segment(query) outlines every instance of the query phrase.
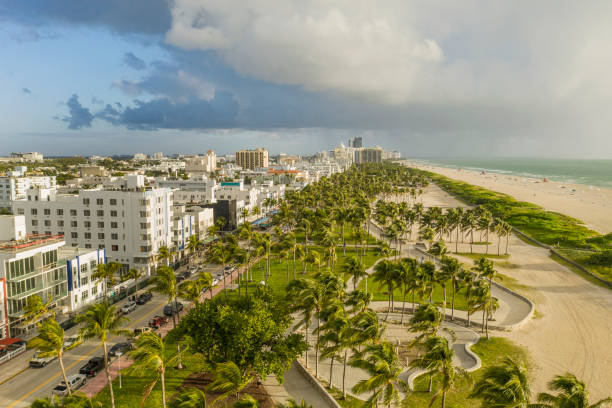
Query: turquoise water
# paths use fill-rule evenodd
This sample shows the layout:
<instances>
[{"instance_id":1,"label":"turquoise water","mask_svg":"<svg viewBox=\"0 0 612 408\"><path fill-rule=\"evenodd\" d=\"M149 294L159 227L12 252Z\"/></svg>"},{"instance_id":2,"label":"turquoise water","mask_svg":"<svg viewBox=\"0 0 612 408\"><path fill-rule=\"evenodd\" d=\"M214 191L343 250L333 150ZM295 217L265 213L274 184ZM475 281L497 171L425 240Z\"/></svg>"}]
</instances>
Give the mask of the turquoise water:
<instances>
[{"instance_id":1,"label":"turquoise water","mask_svg":"<svg viewBox=\"0 0 612 408\"><path fill-rule=\"evenodd\" d=\"M493 159L475 158L426 158L409 160L415 162L445 167L505 174L535 178L541 178L546 177L550 180L612 188L612 160L555 159L531 158L497 158Z\"/></svg>"}]
</instances>

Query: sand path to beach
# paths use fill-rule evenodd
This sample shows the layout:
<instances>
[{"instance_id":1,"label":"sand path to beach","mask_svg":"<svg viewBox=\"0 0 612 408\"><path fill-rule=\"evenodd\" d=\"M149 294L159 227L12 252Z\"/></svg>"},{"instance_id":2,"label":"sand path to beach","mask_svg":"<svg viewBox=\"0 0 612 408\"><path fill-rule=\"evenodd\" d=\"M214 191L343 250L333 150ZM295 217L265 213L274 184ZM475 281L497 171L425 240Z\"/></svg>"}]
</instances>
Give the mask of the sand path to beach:
<instances>
[{"instance_id":1,"label":"sand path to beach","mask_svg":"<svg viewBox=\"0 0 612 408\"><path fill-rule=\"evenodd\" d=\"M537 317L521 327L510 332L495 332L493 335L507 337L528 349L535 364L532 386L534 393L546 391L546 383L555 376L569 371L588 384L592 402L612 394L612 291L592 284L549 258L547 250L527 244L513 236L509 243L510 258L495 267L501 273L517 280L528 288L519 291L535 303ZM457 206L459 202L435 186L429 186L423 196L423 205ZM497 238L491 234L489 252L497 253ZM469 244L459 244L459 252L469 252ZM471 258L459 257L466 265L470 266L474 263ZM484 252L484 246L474 246L475 251ZM447 242L447 246L454 251L455 245ZM503 238L502 249L506 242Z\"/></svg>"},{"instance_id":2,"label":"sand path to beach","mask_svg":"<svg viewBox=\"0 0 612 408\"><path fill-rule=\"evenodd\" d=\"M548 210L562 213L582 221L587 227L604 234L612 232L612 190L598 187L558 182L544 182L540 179L526 178L502 174L490 173L482 174L475 171L471 171L429 166L413 166L440 174L448 177L492 190L508 194L519 200L530 202L539 205Z\"/></svg>"}]
</instances>

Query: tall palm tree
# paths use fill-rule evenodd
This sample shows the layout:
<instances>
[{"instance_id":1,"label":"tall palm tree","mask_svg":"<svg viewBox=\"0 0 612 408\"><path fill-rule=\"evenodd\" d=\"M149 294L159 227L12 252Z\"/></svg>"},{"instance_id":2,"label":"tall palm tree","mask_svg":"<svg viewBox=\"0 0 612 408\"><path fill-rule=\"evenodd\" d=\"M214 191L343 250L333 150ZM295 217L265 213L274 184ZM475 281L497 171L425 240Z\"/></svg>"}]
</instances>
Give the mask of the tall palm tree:
<instances>
[{"instance_id":1,"label":"tall palm tree","mask_svg":"<svg viewBox=\"0 0 612 408\"><path fill-rule=\"evenodd\" d=\"M433 295L435 287L436 279L436 268L434 263L430 261L425 261L420 265L421 271L421 275L423 282L424 290L424 294L429 296L429 303L433 303Z\"/></svg>"},{"instance_id":2,"label":"tall palm tree","mask_svg":"<svg viewBox=\"0 0 612 408\"><path fill-rule=\"evenodd\" d=\"M62 408L61 402L57 396L53 395L50 397L46 397L37 399L30 404L30 408Z\"/></svg>"},{"instance_id":3,"label":"tall palm tree","mask_svg":"<svg viewBox=\"0 0 612 408\"><path fill-rule=\"evenodd\" d=\"M418 271L418 262L412 258L404 258L397 264L396 275L396 285L402 289L402 311L400 324L403 324L405 312L406 295L410 290L414 291L418 277L417 275ZM413 304L413 313L414 311L414 302Z\"/></svg>"},{"instance_id":4,"label":"tall palm tree","mask_svg":"<svg viewBox=\"0 0 612 408\"><path fill-rule=\"evenodd\" d=\"M170 266L170 261L174 259L174 258L177 254L177 252L169 249L167 246L162 246L157 249L159 250L158 251L157 260L162 261L166 261L166 266Z\"/></svg>"},{"instance_id":5,"label":"tall palm tree","mask_svg":"<svg viewBox=\"0 0 612 408\"><path fill-rule=\"evenodd\" d=\"M355 291L357 286L358 281L366 275L365 269L361 263L353 256L348 256L345 260L342 268L343 272L352 278L353 282L353 287Z\"/></svg>"},{"instance_id":6,"label":"tall palm tree","mask_svg":"<svg viewBox=\"0 0 612 408\"><path fill-rule=\"evenodd\" d=\"M487 367L480 378L474 386L471 397L480 398L482 401L481 407L485 408L491 407L510 408L529 408L531 393L526 365L507 357L502 360L501 364Z\"/></svg>"},{"instance_id":7,"label":"tall palm tree","mask_svg":"<svg viewBox=\"0 0 612 408\"><path fill-rule=\"evenodd\" d=\"M374 272L372 275L374 281L379 283L379 285L386 285L388 293L388 307L385 319L386 321L390 311L394 309L393 306L393 293L396 281L397 269L395 264L391 261L385 259L381 259L374 267Z\"/></svg>"},{"instance_id":8,"label":"tall palm tree","mask_svg":"<svg viewBox=\"0 0 612 408\"><path fill-rule=\"evenodd\" d=\"M399 403L400 392L406 388L406 384L399 377L403 370L395 351L395 347L389 342L367 345L363 352L357 353L351 358L350 365L354 367L362 369L370 375L370 378L366 380L360 380L352 389L356 394L371 393L371 395L364 403L364 407L372 407L377 405L379 401L390 408L393 403Z\"/></svg>"},{"instance_id":9,"label":"tall palm tree","mask_svg":"<svg viewBox=\"0 0 612 408\"><path fill-rule=\"evenodd\" d=\"M97 338L102 343L104 355L105 369L109 387L111 407L115 407L113 388L108 361L107 344L108 336L115 335L125 334L126 330L120 328L129 320L125 317L119 316L115 305L110 305L105 302L92 305L85 313L79 315L74 319L78 323L82 323L85 325L81 328L80 335L85 338Z\"/></svg>"},{"instance_id":10,"label":"tall palm tree","mask_svg":"<svg viewBox=\"0 0 612 408\"><path fill-rule=\"evenodd\" d=\"M259 402L254 398L250 395L247 394L247 395L235 402L232 406L232 408L259 408Z\"/></svg>"},{"instance_id":11,"label":"tall palm tree","mask_svg":"<svg viewBox=\"0 0 612 408\"><path fill-rule=\"evenodd\" d=\"M166 396L165 373L168 366L180 359L179 354L174 354L170 352L167 347L167 339L162 339L157 333L149 332L145 332L140 335L136 343L136 348L128 353L134 363L130 366L129 370L137 374L141 375L152 372L156 372L157 376L151 385L145 391L145 395L143 395L142 404L145 400L159 378L161 382L162 398L162 407L166 408Z\"/></svg>"},{"instance_id":12,"label":"tall palm tree","mask_svg":"<svg viewBox=\"0 0 612 408\"><path fill-rule=\"evenodd\" d=\"M320 340L323 347L320 359L331 358L330 369L330 377L329 381L330 387L333 387L332 374L333 376L333 363L335 358L342 358L343 366L342 388L343 398L346 398L346 368L348 361L348 350L353 345L354 331L351 321L344 307L344 305L340 300L336 300L330 307L330 312L326 317L326 323L320 328L323 333Z\"/></svg>"},{"instance_id":13,"label":"tall palm tree","mask_svg":"<svg viewBox=\"0 0 612 408\"><path fill-rule=\"evenodd\" d=\"M300 403L298 403L293 399L288 399L287 402L283 403L277 405L277 408L313 408L313 406L307 403L306 403L303 398Z\"/></svg>"},{"instance_id":14,"label":"tall palm tree","mask_svg":"<svg viewBox=\"0 0 612 408\"><path fill-rule=\"evenodd\" d=\"M126 280L127 279L134 279L135 285L135 290L138 290L138 279L143 275L142 271L131 267L125 275Z\"/></svg>"},{"instance_id":15,"label":"tall palm tree","mask_svg":"<svg viewBox=\"0 0 612 408\"><path fill-rule=\"evenodd\" d=\"M443 317L437 307L431 304L423 304L418 307L409 321L409 331L414 332L419 332L422 334L416 339L418 340L436 335L442 323Z\"/></svg>"},{"instance_id":16,"label":"tall palm tree","mask_svg":"<svg viewBox=\"0 0 612 408\"><path fill-rule=\"evenodd\" d=\"M429 381L428 392L432 393L433 379L434 375L444 372L450 368L454 371L454 367L452 367L452 359L454 352L449 346L448 342L445 338L434 335L426 338L421 344L425 351L423 355L415 359L410 362L410 367L424 370L424 374L429 376ZM442 393L442 405L444 408L446 394L451 384L443 384L446 386L441 388L439 392ZM432 406L439 393L435 394L429 406ZM454 374L446 372L448 379Z\"/></svg>"},{"instance_id":17,"label":"tall palm tree","mask_svg":"<svg viewBox=\"0 0 612 408\"><path fill-rule=\"evenodd\" d=\"M28 347L37 349L42 357L57 357L59 362L62 376L67 388L68 395L71 395L70 385L67 379L66 373L63 360L63 352L68 349L64 349L64 330L53 317L42 322L38 327L38 336L31 339L28 343ZM74 345L69 348L75 347Z\"/></svg>"},{"instance_id":18,"label":"tall palm tree","mask_svg":"<svg viewBox=\"0 0 612 408\"><path fill-rule=\"evenodd\" d=\"M465 212L465 213L461 221L461 228L463 232L467 231L467 233L470 237L470 253L473 253L473 241L474 243L473 235L474 229L478 228L477 227L477 223L474 212L473 210L469 210Z\"/></svg>"},{"instance_id":19,"label":"tall palm tree","mask_svg":"<svg viewBox=\"0 0 612 408\"><path fill-rule=\"evenodd\" d=\"M223 240L218 240L212 247L209 254L208 261L217 265L221 265L222 269L224 286L225 297L227 297L227 287L225 270L225 266L233 260L236 250L236 246L232 242L228 242Z\"/></svg>"},{"instance_id":20,"label":"tall palm tree","mask_svg":"<svg viewBox=\"0 0 612 408\"><path fill-rule=\"evenodd\" d=\"M470 324L471 312L473 311L474 299L474 292L477 286L477 278L476 274L469 270L463 270L459 272L459 277L461 284L465 289L465 294L467 306L467 325L469 328Z\"/></svg>"},{"instance_id":21,"label":"tall palm tree","mask_svg":"<svg viewBox=\"0 0 612 408\"><path fill-rule=\"evenodd\" d=\"M235 363L231 361L216 364L213 374L215 380L207 386L207 391L222 394L216 398L213 404L215 404L226 399L230 396L238 397L244 388L252 382L253 378L252 376L244 375Z\"/></svg>"},{"instance_id":22,"label":"tall palm tree","mask_svg":"<svg viewBox=\"0 0 612 408\"><path fill-rule=\"evenodd\" d=\"M605 398L595 403L591 404L588 397L588 392L584 383L569 372L564 375L558 375L548 383L548 388L553 391L557 392L557 394L543 393L538 394L538 400L539 404L534 404L539 407L562 408L589 408L612 407L612 397Z\"/></svg>"},{"instance_id":23,"label":"tall palm tree","mask_svg":"<svg viewBox=\"0 0 612 408\"><path fill-rule=\"evenodd\" d=\"M179 317L178 301L177 298L179 294L176 279L176 277L172 268L166 266L158 267L156 274L150 279L153 286L152 290L166 296L168 299L168 304L173 305L174 312L172 313L173 327L176 329ZM179 342L177 342L178 369L182 369L180 346Z\"/></svg>"},{"instance_id":24,"label":"tall palm tree","mask_svg":"<svg viewBox=\"0 0 612 408\"><path fill-rule=\"evenodd\" d=\"M459 277L461 270L461 265L457 259L452 257L444 257L441 261L441 265L440 269L444 274L451 282L451 321L454 320L455 301L455 297L458 287L458 283Z\"/></svg>"},{"instance_id":25,"label":"tall palm tree","mask_svg":"<svg viewBox=\"0 0 612 408\"><path fill-rule=\"evenodd\" d=\"M62 401L62 408L103 408L103 404L95 399L91 398L84 393L79 391L63 398Z\"/></svg>"},{"instance_id":26,"label":"tall palm tree","mask_svg":"<svg viewBox=\"0 0 612 408\"><path fill-rule=\"evenodd\" d=\"M202 243L199 238L195 235L190 235L188 241L187 247L190 251L190 254L193 255L195 254L197 250L202 244Z\"/></svg>"},{"instance_id":27,"label":"tall palm tree","mask_svg":"<svg viewBox=\"0 0 612 408\"><path fill-rule=\"evenodd\" d=\"M104 284L105 301L108 302L108 292L109 286L114 286L116 282L116 276L121 269L121 264L116 262L111 262L107 263L99 263L96 270L92 275L92 279L99 280L103 280Z\"/></svg>"}]
</instances>

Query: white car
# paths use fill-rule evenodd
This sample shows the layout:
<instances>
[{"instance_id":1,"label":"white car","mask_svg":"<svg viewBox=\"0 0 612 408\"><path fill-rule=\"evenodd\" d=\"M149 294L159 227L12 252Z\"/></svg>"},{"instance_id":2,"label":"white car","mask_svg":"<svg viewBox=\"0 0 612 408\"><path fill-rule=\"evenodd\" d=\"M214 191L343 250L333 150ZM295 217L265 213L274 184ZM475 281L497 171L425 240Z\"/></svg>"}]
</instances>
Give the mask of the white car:
<instances>
[{"instance_id":1,"label":"white car","mask_svg":"<svg viewBox=\"0 0 612 408\"><path fill-rule=\"evenodd\" d=\"M57 358L57 355L45 357L41 356L40 352L36 352L30 360L29 363L30 367L44 367L51 362Z\"/></svg>"},{"instance_id":2,"label":"white car","mask_svg":"<svg viewBox=\"0 0 612 408\"><path fill-rule=\"evenodd\" d=\"M81 387L86 384L86 376L82 374L76 374L67 377L68 382L70 387L70 390L73 391ZM68 390L64 381L61 381L52 391L53 394L64 397L68 394Z\"/></svg>"},{"instance_id":3,"label":"white car","mask_svg":"<svg viewBox=\"0 0 612 408\"><path fill-rule=\"evenodd\" d=\"M64 339L63 348L66 349L73 348L77 346L83 342L83 339L78 335L74 335L67 337Z\"/></svg>"},{"instance_id":4,"label":"white car","mask_svg":"<svg viewBox=\"0 0 612 408\"><path fill-rule=\"evenodd\" d=\"M135 310L137 305L135 304L137 303L133 302L130 301L122 306L121 311L123 314L127 314Z\"/></svg>"}]
</instances>

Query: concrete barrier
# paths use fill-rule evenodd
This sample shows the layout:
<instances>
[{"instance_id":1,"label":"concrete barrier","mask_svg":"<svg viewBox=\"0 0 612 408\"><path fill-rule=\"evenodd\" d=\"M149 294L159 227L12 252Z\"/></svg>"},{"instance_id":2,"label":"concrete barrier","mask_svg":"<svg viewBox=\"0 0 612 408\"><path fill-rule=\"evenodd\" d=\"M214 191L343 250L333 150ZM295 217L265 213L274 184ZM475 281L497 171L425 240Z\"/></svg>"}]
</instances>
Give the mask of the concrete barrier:
<instances>
[{"instance_id":1,"label":"concrete barrier","mask_svg":"<svg viewBox=\"0 0 612 408\"><path fill-rule=\"evenodd\" d=\"M308 382L312 384L315 388L323 397L328 403L331 408L342 408L335 399L315 377L303 366L299 360L295 360L298 370Z\"/></svg>"}]
</instances>

